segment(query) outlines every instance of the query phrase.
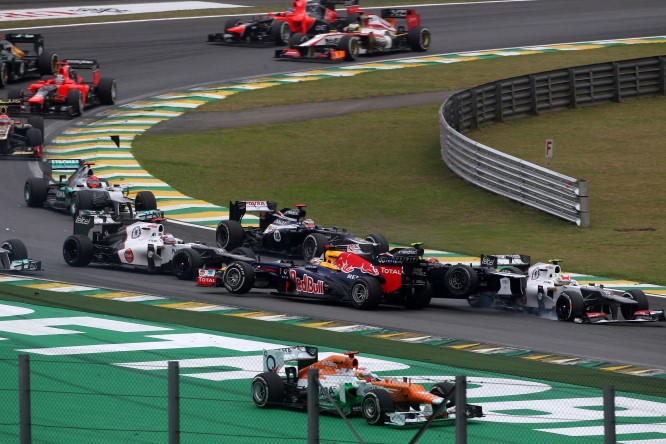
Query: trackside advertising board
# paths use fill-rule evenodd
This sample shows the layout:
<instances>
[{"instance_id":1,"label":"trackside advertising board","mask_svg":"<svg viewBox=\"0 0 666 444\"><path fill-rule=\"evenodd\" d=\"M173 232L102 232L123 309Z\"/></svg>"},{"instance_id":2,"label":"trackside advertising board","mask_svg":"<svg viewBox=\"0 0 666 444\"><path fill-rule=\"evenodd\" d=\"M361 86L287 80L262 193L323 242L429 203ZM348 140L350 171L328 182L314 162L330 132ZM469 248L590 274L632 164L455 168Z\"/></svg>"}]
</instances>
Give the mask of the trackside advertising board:
<instances>
[{"instance_id":1,"label":"trackside advertising board","mask_svg":"<svg viewBox=\"0 0 666 444\"><path fill-rule=\"evenodd\" d=\"M262 371L262 350L293 345L257 337L248 337L180 326L11 302L0 302L0 443L19 443L18 355L29 354L32 409L32 438L35 443L163 443L167 441L167 369L169 361L180 361L181 437L182 443L232 442L236 443L303 442L307 436L307 414L300 410L260 409L252 403L250 388L251 378ZM468 443L603 443L603 401L600 389L482 372L374 355L368 350L360 350L359 364L380 375L406 376L427 387L436 382L464 375L468 377L468 402L482 405L486 417L468 423ZM666 443L666 398L618 392L616 396L617 443L644 444ZM406 443L413 437L417 430L368 425L362 417L351 417L351 423L367 443ZM342 420L333 416L321 416L321 442L357 442ZM419 442L426 443L454 442L455 431L452 425L437 425L428 430ZM320 348L320 358L345 351Z\"/></svg>"}]
</instances>

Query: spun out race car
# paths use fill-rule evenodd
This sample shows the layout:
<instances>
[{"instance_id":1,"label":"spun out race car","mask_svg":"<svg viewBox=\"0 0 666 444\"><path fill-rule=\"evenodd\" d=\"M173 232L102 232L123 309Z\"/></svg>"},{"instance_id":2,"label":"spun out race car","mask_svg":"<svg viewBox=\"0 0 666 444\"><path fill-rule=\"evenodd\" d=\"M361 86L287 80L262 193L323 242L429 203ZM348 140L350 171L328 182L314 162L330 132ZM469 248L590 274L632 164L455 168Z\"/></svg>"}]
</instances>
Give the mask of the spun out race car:
<instances>
[{"instance_id":1,"label":"spun out race car","mask_svg":"<svg viewBox=\"0 0 666 444\"><path fill-rule=\"evenodd\" d=\"M75 218L74 233L63 242L63 257L68 266L83 267L93 263L142 269L152 272L164 272L171 273L181 280L189 280L194 278L198 269L203 266L220 267L225 263L233 261L253 261L254 258L228 252L222 249L208 246L200 243L186 243L165 231L165 227L157 220L153 222L136 222L128 226L107 216L81 214Z\"/></svg>"},{"instance_id":2,"label":"spun out race car","mask_svg":"<svg viewBox=\"0 0 666 444\"><path fill-rule=\"evenodd\" d=\"M28 258L28 254L24 243L18 239L9 239L0 244L0 270L13 271L20 271L31 270L36 271L41 270L41 261L34 260Z\"/></svg>"},{"instance_id":3,"label":"spun out race car","mask_svg":"<svg viewBox=\"0 0 666 444\"><path fill-rule=\"evenodd\" d=\"M328 228L317 225L310 219L304 219L306 213L304 204L298 204L295 208L278 211L276 203L271 201L237 201L230 203L229 219L221 221L216 228L216 241L218 246L230 250L239 247L247 247L258 253L269 253L275 255L300 258L309 261L322 255L326 246L344 247L349 251L376 254L388 251L389 245L385 237L377 233L367 235L365 239L359 238L345 230L334 227ZM259 227L243 227L242 220L246 213L257 213L260 220Z\"/></svg>"},{"instance_id":4,"label":"spun out race car","mask_svg":"<svg viewBox=\"0 0 666 444\"><path fill-rule=\"evenodd\" d=\"M29 34L9 33L0 37L0 88L4 88L10 82L33 76L53 75L56 71L58 58L56 54L45 52L44 47L44 39L42 35L38 34Z\"/></svg>"},{"instance_id":5,"label":"spun out race car","mask_svg":"<svg viewBox=\"0 0 666 444\"><path fill-rule=\"evenodd\" d=\"M403 263L392 259L389 255L380 255L375 262L369 257L365 258L360 255L345 251L327 250L324 255L324 259L314 259L310 264L299 266L290 261L243 263L232 263L221 269L201 269L196 283L201 286L224 286L227 291L234 294L244 294L255 288L273 289L277 295L327 299L348 303L355 309L375 309L381 302L390 303L397 303L411 309L421 309L428 305L431 297L430 288L425 275L406 274L403 269Z\"/></svg>"},{"instance_id":6,"label":"spun out race car","mask_svg":"<svg viewBox=\"0 0 666 444\"><path fill-rule=\"evenodd\" d=\"M288 48L275 51L275 58L300 60L305 59L325 61L355 61L358 56L400 51L426 52L429 48L431 43L431 33L429 29L420 25L420 17L413 9L402 9L392 8L381 10L381 17L373 14L361 13L357 15L358 23L351 23L343 29L313 36L300 33L293 34L290 38ZM405 23L398 26L398 20Z\"/></svg>"},{"instance_id":7,"label":"spun out race car","mask_svg":"<svg viewBox=\"0 0 666 444\"><path fill-rule=\"evenodd\" d=\"M9 107L17 104L17 100L0 100L0 156L17 155L26 155L37 159L42 157L43 151L43 135L44 123L41 116L28 116L26 123L20 120L16 120L8 115L8 111Z\"/></svg>"},{"instance_id":8,"label":"spun out race car","mask_svg":"<svg viewBox=\"0 0 666 444\"><path fill-rule=\"evenodd\" d=\"M157 208L156 198L151 191L139 191L134 199L129 198L129 186L118 184L111 184L105 179L96 177L92 168L94 162L86 162L80 159L50 159L46 161L42 178L27 178L24 187L24 196L26 204L30 207L47 207L67 212L73 217L77 216L80 210L93 210L101 213L110 213L124 220L149 220L163 215ZM74 170L69 177L65 174Z\"/></svg>"},{"instance_id":9,"label":"spun out race car","mask_svg":"<svg viewBox=\"0 0 666 444\"><path fill-rule=\"evenodd\" d=\"M433 422L452 421L456 416L455 385L449 382L434 383L428 391L423 385L411 382L408 378L382 377L359 365L356 352L349 351L344 354L332 354L319 361L317 347L293 346L287 348L264 351L263 361L264 371L253 378L251 394L255 405L260 408L285 407L289 408L306 409L308 393L308 373L311 368L318 369L318 402L320 411L349 415L362 415L370 425L406 426L423 424L434 415ZM482 406L468 404L465 413L467 418L483 417ZM284 367L291 362L297 365Z\"/></svg>"},{"instance_id":10,"label":"spun out race car","mask_svg":"<svg viewBox=\"0 0 666 444\"><path fill-rule=\"evenodd\" d=\"M117 85L114 79L100 77L99 66L97 60L78 60L70 59L63 62L57 62L58 69L55 77L48 77L28 86L27 90L9 90L8 98L21 100L23 111L37 114L63 116L71 118L80 116L85 109L97 105L114 105L117 95ZM81 73L89 73L85 78Z\"/></svg>"},{"instance_id":11,"label":"spun out race car","mask_svg":"<svg viewBox=\"0 0 666 444\"><path fill-rule=\"evenodd\" d=\"M240 43L245 42L268 42L277 45L286 45L293 34L298 33L312 35L329 32L346 24L346 18L340 18L335 10L335 5L343 2L331 1L323 1L319 3L303 0L294 0L292 6L285 12L272 12L265 16L246 22L236 18L232 18L227 21L223 33L208 34L208 42ZM359 12L356 0L348 0L343 3L347 9L348 17Z\"/></svg>"}]
</instances>

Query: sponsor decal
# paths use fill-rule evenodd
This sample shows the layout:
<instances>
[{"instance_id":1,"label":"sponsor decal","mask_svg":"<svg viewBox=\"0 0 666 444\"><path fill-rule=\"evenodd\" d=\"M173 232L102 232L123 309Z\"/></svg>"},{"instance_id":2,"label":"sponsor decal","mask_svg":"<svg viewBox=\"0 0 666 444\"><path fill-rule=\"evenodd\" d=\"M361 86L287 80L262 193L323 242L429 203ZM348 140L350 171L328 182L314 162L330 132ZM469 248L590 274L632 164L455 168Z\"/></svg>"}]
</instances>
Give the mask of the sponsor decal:
<instances>
[{"instance_id":1,"label":"sponsor decal","mask_svg":"<svg viewBox=\"0 0 666 444\"><path fill-rule=\"evenodd\" d=\"M124 253L124 257L127 263L132 263L134 260L134 256L133 251L129 248L127 249L126 249Z\"/></svg>"},{"instance_id":2,"label":"sponsor decal","mask_svg":"<svg viewBox=\"0 0 666 444\"><path fill-rule=\"evenodd\" d=\"M348 244L347 247L347 251L352 252L354 252L361 251L361 247L357 244Z\"/></svg>"},{"instance_id":3,"label":"sponsor decal","mask_svg":"<svg viewBox=\"0 0 666 444\"><path fill-rule=\"evenodd\" d=\"M539 279L538 278L540 273L538 268L535 268L532 273L531 278L533 280Z\"/></svg>"},{"instance_id":4,"label":"sponsor decal","mask_svg":"<svg viewBox=\"0 0 666 444\"><path fill-rule=\"evenodd\" d=\"M336 259L333 265L337 266L342 271L346 273L351 273L355 270L360 270L361 272L373 275L378 275L379 273L376 267L364 259L352 253L346 252L342 252Z\"/></svg>"},{"instance_id":5,"label":"sponsor decal","mask_svg":"<svg viewBox=\"0 0 666 444\"><path fill-rule=\"evenodd\" d=\"M379 269L380 274L385 275L401 275L402 273L401 267L394 267L380 266Z\"/></svg>"},{"instance_id":6,"label":"sponsor decal","mask_svg":"<svg viewBox=\"0 0 666 444\"><path fill-rule=\"evenodd\" d=\"M81 217L83 216L78 216L75 221L75 223L80 224L86 224L84 225L90 224L91 220L91 218Z\"/></svg>"},{"instance_id":7,"label":"sponsor decal","mask_svg":"<svg viewBox=\"0 0 666 444\"><path fill-rule=\"evenodd\" d=\"M131 238L134 239L139 238L141 234L141 230L139 226L135 226L137 227L134 227L131 233Z\"/></svg>"},{"instance_id":8,"label":"sponsor decal","mask_svg":"<svg viewBox=\"0 0 666 444\"><path fill-rule=\"evenodd\" d=\"M215 277L205 276L199 276L197 279L197 285L202 286L215 286L216 284L216 279Z\"/></svg>"},{"instance_id":9,"label":"sponsor decal","mask_svg":"<svg viewBox=\"0 0 666 444\"><path fill-rule=\"evenodd\" d=\"M273 232L273 237L276 242L281 242L281 234L279 230L277 230Z\"/></svg>"},{"instance_id":10,"label":"sponsor decal","mask_svg":"<svg viewBox=\"0 0 666 444\"><path fill-rule=\"evenodd\" d=\"M302 279L297 276L296 270L291 269L293 270L289 270L289 277L296 285L296 290L300 292L312 294L324 294L324 289L323 285L325 283L321 280L314 280L310 275L304 275Z\"/></svg>"}]
</instances>

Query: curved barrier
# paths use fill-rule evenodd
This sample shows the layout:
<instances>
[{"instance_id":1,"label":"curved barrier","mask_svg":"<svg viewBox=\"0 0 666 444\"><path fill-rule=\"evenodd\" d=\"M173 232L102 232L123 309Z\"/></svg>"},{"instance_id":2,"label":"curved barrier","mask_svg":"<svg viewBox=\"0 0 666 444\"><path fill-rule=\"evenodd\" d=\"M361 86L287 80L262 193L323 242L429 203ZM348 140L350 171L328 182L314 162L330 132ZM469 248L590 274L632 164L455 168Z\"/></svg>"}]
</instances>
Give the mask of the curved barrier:
<instances>
[{"instance_id":1,"label":"curved barrier","mask_svg":"<svg viewBox=\"0 0 666 444\"><path fill-rule=\"evenodd\" d=\"M440 108L440 145L443 160L454 173L472 184L584 227L590 226L587 183L584 179L573 178L508 155L474 141L463 134L485 125L554 110L619 101L644 96L666 94L666 56L658 56L562 69L512 78L486 84L454 94Z\"/></svg>"}]
</instances>

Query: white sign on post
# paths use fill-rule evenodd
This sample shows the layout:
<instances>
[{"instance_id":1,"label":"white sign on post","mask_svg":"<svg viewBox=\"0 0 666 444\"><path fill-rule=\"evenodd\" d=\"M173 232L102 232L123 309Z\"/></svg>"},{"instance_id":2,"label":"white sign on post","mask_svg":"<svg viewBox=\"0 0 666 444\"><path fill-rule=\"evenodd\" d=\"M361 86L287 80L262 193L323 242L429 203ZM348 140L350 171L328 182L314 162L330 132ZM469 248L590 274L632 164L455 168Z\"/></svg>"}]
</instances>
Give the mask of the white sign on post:
<instances>
[{"instance_id":1,"label":"white sign on post","mask_svg":"<svg viewBox=\"0 0 666 444\"><path fill-rule=\"evenodd\" d=\"M545 156L548 164L548 168L550 168L553 156L553 154L554 144L553 139L546 139L545 148Z\"/></svg>"}]
</instances>

